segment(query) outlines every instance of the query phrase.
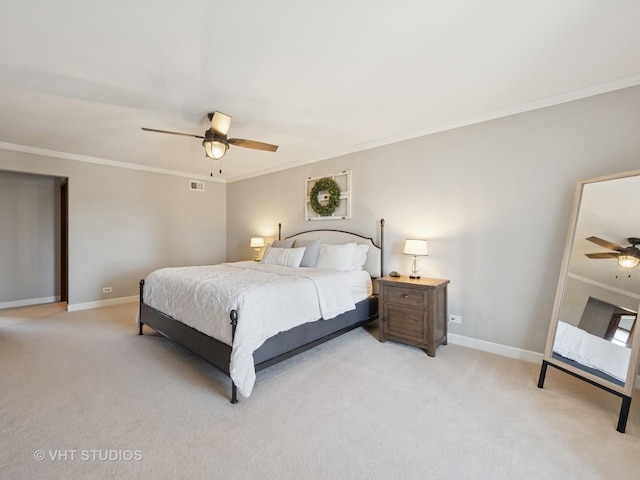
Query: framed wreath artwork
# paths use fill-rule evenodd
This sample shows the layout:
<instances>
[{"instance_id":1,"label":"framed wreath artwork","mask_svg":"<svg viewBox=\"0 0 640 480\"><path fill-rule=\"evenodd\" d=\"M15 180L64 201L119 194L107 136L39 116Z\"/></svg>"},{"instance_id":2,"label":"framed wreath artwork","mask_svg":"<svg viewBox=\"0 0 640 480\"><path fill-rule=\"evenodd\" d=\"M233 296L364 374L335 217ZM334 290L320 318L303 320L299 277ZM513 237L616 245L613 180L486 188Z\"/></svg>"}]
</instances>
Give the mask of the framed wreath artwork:
<instances>
[{"instance_id":1,"label":"framed wreath artwork","mask_svg":"<svg viewBox=\"0 0 640 480\"><path fill-rule=\"evenodd\" d=\"M347 219L351 219L351 170L327 175L305 178L305 220L326 220Z\"/></svg>"}]
</instances>

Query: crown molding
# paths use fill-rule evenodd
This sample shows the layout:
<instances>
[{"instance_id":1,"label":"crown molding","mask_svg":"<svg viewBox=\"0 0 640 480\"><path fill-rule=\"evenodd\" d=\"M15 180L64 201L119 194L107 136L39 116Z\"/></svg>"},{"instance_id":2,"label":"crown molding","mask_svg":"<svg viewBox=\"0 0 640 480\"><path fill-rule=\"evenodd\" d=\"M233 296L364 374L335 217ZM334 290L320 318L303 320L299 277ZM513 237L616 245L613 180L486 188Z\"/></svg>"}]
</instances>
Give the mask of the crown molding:
<instances>
[{"instance_id":1,"label":"crown molding","mask_svg":"<svg viewBox=\"0 0 640 480\"><path fill-rule=\"evenodd\" d=\"M213 182L222 183L227 183L224 179L215 178L191 173L160 168L131 163L104 159L88 156L68 153L15 144L4 142L0 142L0 149L46 156L68 160L121 168L136 170L155 173Z\"/></svg>"},{"instance_id":2,"label":"crown molding","mask_svg":"<svg viewBox=\"0 0 640 480\"><path fill-rule=\"evenodd\" d=\"M605 284L595 280L591 279L575 274L571 273L567 273L567 277L572 278L581 282L595 286L615 293L639 300L640 300L640 295L636 293Z\"/></svg>"},{"instance_id":3,"label":"crown molding","mask_svg":"<svg viewBox=\"0 0 640 480\"><path fill-rule=\"evenodd\" d=\"M169 175L220 183L230 183L265 175L313 163L421 137L514 115L574 101L634 86L640 85L640 73L564 92L558 94L455 120L352 146L324 154L290 162L254 172L223 179L185 172L153 167L132 163L111 160L8 143L0 141L0 149L9 150L71 160Z\"/></svg>"},{"instance_id":4,"label":"crown molding","mask_svg":"<svg viewBox=\"0 0 640 480\"><path fill-rule=\"evenodd\" d=\"M375 148L441 132L485 122L522 113L545 108L627 88L640 85L640 73L564 92L554 95L471 116L456 120L423 128L346 148L326 154L270 168L249 174L228 178L227 182L229 183L267 174L345 155Z\"/></svg>"}]
</instances>

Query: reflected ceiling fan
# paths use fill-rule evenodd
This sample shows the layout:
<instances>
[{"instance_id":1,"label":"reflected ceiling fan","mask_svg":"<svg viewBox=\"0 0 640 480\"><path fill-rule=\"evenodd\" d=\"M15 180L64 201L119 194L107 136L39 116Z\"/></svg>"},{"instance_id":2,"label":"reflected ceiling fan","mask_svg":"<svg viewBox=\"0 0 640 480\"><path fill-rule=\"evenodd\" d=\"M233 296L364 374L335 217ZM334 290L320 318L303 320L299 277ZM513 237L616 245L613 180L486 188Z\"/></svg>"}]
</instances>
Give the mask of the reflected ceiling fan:
<instances>
[{"instance_id":1,"label":"reflected ceiling fan","mask_svg":"<svg viewBox=\"0 0 640 480\"><path fill-rule=\"evenodd\" d=\"M203 139L202 145L205 149L206 156L212 159L216 160L220 159L224 156L230 145L253 149L273 152L277 151L278 146L266 143L251 140L235 138L228 138L227 136L231 122L232 117L217 111L212 113L208 113L208 117L211 123L211 127L204 133L204 136L142 127L144 131L159 133L185 136L199 138Z\"/></svg>"},{"instance_id":2,"label":"reflected ceiling fan","mask_svg":"<svg viewBox=\"0 0 640 480\"><path fill-rule=\"evenodd\" d=\"M590 253L585 254L588 258L595 259L602 259L617 258L619 266L626 268L632 268L640 264L640 249L638 249L636 245L640 245L640 238L632 237L627 239L631 246L623 247L614 243L593 236L586 239L586 240L614 251L610 252Z\"/></svg>"}]
</instances>

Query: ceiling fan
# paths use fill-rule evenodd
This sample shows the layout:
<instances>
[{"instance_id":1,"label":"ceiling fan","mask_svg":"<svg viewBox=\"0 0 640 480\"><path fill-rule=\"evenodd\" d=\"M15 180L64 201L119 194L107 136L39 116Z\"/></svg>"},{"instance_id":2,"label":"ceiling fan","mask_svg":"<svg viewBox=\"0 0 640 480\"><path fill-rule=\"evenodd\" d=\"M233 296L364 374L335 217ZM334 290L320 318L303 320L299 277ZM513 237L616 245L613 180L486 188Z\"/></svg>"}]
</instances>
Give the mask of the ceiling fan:
<instances>
[{"instance_id":1,"label":"ceiling fan","mask_svg":"<svg viewBox=\"0 0 640 480\"><path fill-rule=\"evenodd\" d=\"M590 253L585 254L588 258L595 259L600 259L617 258L619 266L626 268L632 268L640 264L640 250L635 246L640 244L640 238L632 237L627 239L631 246L623 247L614 243L593 236L586 239L587 240L614 251L610 252Z\"/></svg>"},{"instance_id":2,"label":"ceiling fan","mask_svg":"<svg viewBox=\"0 0 640 480\"><path fill-rule=\"evenodd\" d=\"M205 149L206 156L215 160L221 159L224 156L230 145L241 147L273 152L277 151L278 146L266 143L251 140L234 138L227 137L232 117L217 111L212 113L208 113L208 117L211 123L211 127L204 133L204 136L142 127L142 130L150 132L179 135L204 139L202 144Z\"/></svg>"}]
</instances>

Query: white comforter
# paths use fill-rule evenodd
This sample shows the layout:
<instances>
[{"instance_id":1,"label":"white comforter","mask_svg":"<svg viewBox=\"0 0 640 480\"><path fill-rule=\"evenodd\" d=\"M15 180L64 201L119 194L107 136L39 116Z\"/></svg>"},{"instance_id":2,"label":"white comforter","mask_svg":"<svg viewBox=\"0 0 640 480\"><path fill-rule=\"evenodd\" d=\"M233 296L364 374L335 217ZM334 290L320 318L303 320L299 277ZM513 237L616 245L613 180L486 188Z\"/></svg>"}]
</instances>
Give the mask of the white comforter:
<instances>
[{"instance_id":1,"label":"white comforter","mask_svg":"<svg viewBox=\"0 0 640 480\"><path fill-rule=\"evenodd\" d=\"M144 292L144 303L188 325L233 347L230 365L230 374L240 394L246 397L250 395L255 381L253 353L268 338L301 324L322 318L326 320L355 308L348 285L342 274L313 269L296 269L274 265L265 265L251 261L207 266L167 268L152 272L145 281ZM235 309L238 313L238 324L232 346L232 339L229 312Z\"/></svg>"},{"instance_id":2,"label":"white comforter","mask_svg":"<svg viewBox=\"0 0 640 480\"><path fill-rule=\"evenodd\" d=\"M631 349L618 345L589 333L565 322L559 321L553 349L556 353L579 363L603 372L623 382L626 381Z\"/></svg>"}]
</instances>

